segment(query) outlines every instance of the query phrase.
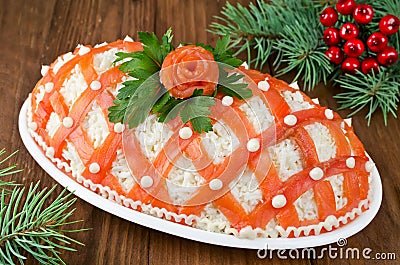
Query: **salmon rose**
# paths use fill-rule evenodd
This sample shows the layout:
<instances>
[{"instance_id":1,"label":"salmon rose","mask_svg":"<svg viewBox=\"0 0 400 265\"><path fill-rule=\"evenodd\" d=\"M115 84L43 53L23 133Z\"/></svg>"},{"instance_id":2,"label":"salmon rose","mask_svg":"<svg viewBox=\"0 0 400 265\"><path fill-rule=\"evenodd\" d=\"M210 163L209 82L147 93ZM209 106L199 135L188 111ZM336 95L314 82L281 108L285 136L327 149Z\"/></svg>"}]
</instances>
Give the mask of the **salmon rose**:
<instances>
[{"instance_id":1,"label":"salmon rose","mask_svg":"<svg viewBox=\"0 0 400 265\"><path fill-rule=\"evenodd\" d=\"M191 97L194 91L202 89L203 91L203 95L212 95L215 90L218 81L219 73L217 64L212 53L201 47L191 45L178 48L167 55L162 65L162 68L160 72L160 79L164 86L168 89L171 96L182 99Z\"/></svg>"}]
</instances>

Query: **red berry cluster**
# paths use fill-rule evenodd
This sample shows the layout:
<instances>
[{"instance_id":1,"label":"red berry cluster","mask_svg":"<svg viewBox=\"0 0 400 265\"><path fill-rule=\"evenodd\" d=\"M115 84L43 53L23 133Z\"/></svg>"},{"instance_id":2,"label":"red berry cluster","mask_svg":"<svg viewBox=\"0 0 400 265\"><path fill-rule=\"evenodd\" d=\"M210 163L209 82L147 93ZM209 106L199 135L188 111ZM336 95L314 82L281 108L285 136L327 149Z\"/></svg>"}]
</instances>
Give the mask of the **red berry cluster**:
<instances>
[{"instance_id":1,"label":"red berry cluster","mask_svg":"<svg viewBox=\"0 0 400 265\"><path fill-rule=\"evenodd\" d=\"M387 15L382 18L379 23L379 31L373 33L364 41L359 37L360 33L359 27L370 23L373 17L374 13L372 6L365 4L356 4L355 0L339 0L336 4L336 9L332 7L328 7L323 10L320 16L320 21L324 26L328 27L324 32L323 38L325 43L330 46L326 53L332 63L339 65L340 63L343 72L348 73L355 74L357 70L361 69L364 74L368 74L373 71L377 72L380 65L383 66L389 66L395 63L398 59L398 53L395 48L388 46L388 35L395 34L399 29L400 23L399 18L393 15ZM346 16L350 14L356 23L349 22L344 24L339 28L333 27L338 20L339 14ZM360 62L360 59L367 47L372 53L376 53L376 56L373 56L367 52L367 57Z\"/></svg>"}]
</instances>

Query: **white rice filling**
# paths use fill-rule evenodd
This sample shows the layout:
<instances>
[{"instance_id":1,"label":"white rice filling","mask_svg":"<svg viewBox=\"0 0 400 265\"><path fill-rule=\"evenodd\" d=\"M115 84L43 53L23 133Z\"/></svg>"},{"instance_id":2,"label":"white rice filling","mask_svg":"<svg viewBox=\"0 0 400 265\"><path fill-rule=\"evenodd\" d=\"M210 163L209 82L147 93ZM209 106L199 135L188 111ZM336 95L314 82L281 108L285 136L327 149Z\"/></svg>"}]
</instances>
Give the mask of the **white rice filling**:
<instances>
[{"instance_id":1,"label":"white rice filling","mask_svg":"<svg viewBox=\"0 0 400 265\"><path fill-rule=\"evenodd\" d=\"M189 199L192 195L199 187L201 185L205 182L204 178L198 173L192 163L189 165L185 166L184 169L179 167L173 166L168 176L167 181L167 186L168 192L172 201L176 204L182 204Z\"/></svg>"},{"instance_id":2,"label":"white rice filling","mask_svg":"<svg viewBox=\"0 0 400 265\"><path fill-rule=\"evenodd\" d=\"M62 156L68 161L70 161L70 163L69 164L72 172L72 176L76 177L81 175L85 168L85 167L75 147L71 142L67 141L66 149L65 147L62 152Z\"/></svg>"},{"instance_id":3,"label":"white rice filling","mask_svg":"<svg viewBox=\"0 0 400 265\"><path fill-rule=\"evenodd\" d=\"M36 109L37 109L39 104L43 99L45 95L46 91L44 85L40 85L38 88L38 92L37 92L35 97L36 105Z\"/></svg>"},{"instance_id":4,"label":"white rice filling","mask_svg":"<svg viewBox=\"0 0 400 265\"><path fill-rule=\"evenodd\" d=\"M71 53L73 52L69 52L61 56L58 57L56 62L52 70L56 75L59 70L59 69L69 61L75 57L76 56Z\"/></svg>"},{"instance_id":5,"label":"white rice filling","mask_svg":"<svg viewBox=\"0 0 400 265\"><path fill-rule=\"evenodd\" d=\"M250 213L255 207L258 203L263 201L262 197L262 193L259 188L259 184L253 172L248 168L247 168L243 174L239 175L236 179L232 181L229 185L231 192L236 199L241 205L247 213Z\"/></svg>"},{"instance_id":6,"label":"white rice filling","mask_svg":"<svg viewBox=\"0 0 400 265\"><path fill-rule=\"evenodd\" d=\"M299 91L293 92L289 91L285 91L282 93L285 100L289 106L292 112L313 108L313 105L306 101L305 102L303 96Z\"/></svg>"},{"instance_id":7,"label":"white rice filling","mask_svg":"<svg viewBox=\"0 0 400 265\"><path fill-rule=\"evenodd\" d=\"M230 223L224 215L216 208L210 202L204 209L201 213L196 222L194 226L197 228L208 231L212 232L223 233L228 233L228 232L230 228Z\"/></svg>"},{"instance_id":8,"label":"white rice filling","mask_svg":"<svg viewBox=\"0 0 400 265\"><path fill-rule=\"evenodd\" d=\"M308 125L304 127L312 139L316 148L318 158L320 162L324 162L336 157L336 145L334 139L330 133L328 128L322 124L318 122Z\"/></svg>"},{"instance_id":9,"label":"white rice filling","mask_svg":"<svg viewBox=\"0 0 400 265\"><path fill-rule=\"evenodd\" d=\"M61 125L61 121L58 115L54 112L53 111L50 115L50 116L46 125L46 131L48 134L50 138L53 138L56 132Z\"/></svg>"},{"instance_id":10,"label":"white rice filling","mask_svg":"<svg viewBox=\"0 0 400 265\"><path fill-rule=\"evenodd\" d=\"M245 113L246 116L253 126L257 134L261 133L274 124L274 117L271 113L269 109L265 104L260 97L256 96L258 97L253 97L249 100L242 104L239 108L241 110Z\"/></svg>"},{"instance_id":11,"label":"white rice filling","mask_svg":"<svg viewBox=\"0 0 400 265\"><path fill-rule=\"evenodd\" d=\"M213 131L208 132L203 135L202 139L202 143L210 158L213 158L213 163L218 164L222 163L227 157L231 155L234 150L239 146L239 141L232 131L226 126L220 122L216 122L213 127Z\"/></svg>"},{"instance_id":12,"label":"white rice filling","mask_svg":"<svg viewBox=\"0 0 400 265\"><path fill-rule=\"evenodd\" d=\"M86 130L88 136L93 145L94 148L97 148L103 144L110 132L109 130L107 121L101 108L98 106L96 101L94 101L91 109L88 113L84 120L83 125L84 130Z\"/></svg>"},{"instance_id":13,"label":"white rice filling","mask_svg":"<svg viewBox=\"0 0 400 265\"><path fill-rule=\"evenodd\" d=\"M301 221L308 220L312 220L318 218L318 210L314 197L314 193L313 189L310 189L307 191L298 198L294 203L298 216L299 220Z\"/></svg>"},{"instance_id":14,"label":"white rice filling","mask_svg":"<svg viewBox=\"0 0 400 265\"><path fill-rule=\"evenodd\" d=\"M130 171L122 149L118 149L116 153L117 153L116 159L113 161L111 170L110 171L111 175L112 175L118 179L118 181L122 188L125 192L129 192L133 186L135 182L135 178L133 176Z\"/></svg>"},{"instance_id":15,"label":"white rice filling","mask_svg":"<svg viewBox=\"0 0 400 265\"><path fill-rule=\"evenodd\" d=\"M113 48L109 50L108 50L103 53L96 54L93 59L93 65L94 69L99 73L102 73L114 67L113 63L117 58L116 53L121 52L123 52L123 50L118 50L117 48ZM121 65L122 62L117 63Z\"/></svg>"},{"instance_id":16,"label":"white rice filling","mask_svg":"<svg viewBox=\"0 0 400 265\"><path fill-rule=\"evenodd\" d=\"M146 118L146 119L143 123L136 127L135 131L135 135L139 141L141 148L143 152L150 161L153 161L164 146L173 133L169 127L164 123L158 122L156 114L152 114Z\"/></svg>"},{"instance_id":17,"label":"white rice filling","mask_svg":"<svg viewBox=\"0 0 400 265\"><path fill-rule=\"evenodd\" d=\"M71 76L65 80L60 89L60 92L64 98L66 104L70 110L75 102L79 97L88 87L88 86L83 75L79 66L80 65L75 65L74 69L71 72Z\"/></svg>"},{"instance_id":18,"label":"white rice filling","mask_svg":"<svg viewBox=\"0 0 400 265\"><path fill-rule=\"evenodd\" d=\"M341 209L346 205L347 205L347 198L344 197L344 188L343 186L344 178L343 174L339 174L330 177L325 179L325 181L329 181L331 185L335 196L336 210L340 210Z\"/></svg>"},{"instance_id":19,"label":"white rice filling","mask_svg":"<svg viewBox=\"0 0 400 265\"><path fill-rule=\"evenodd\" d=\"M284 182L291 176L303 170L303 165L302 165L300 149L293 141L289 139L285 139L279 143L274 146L269 147L268 151L271 158L274 164L277 169L280 180Z\"/></svg>"}]
</instances>

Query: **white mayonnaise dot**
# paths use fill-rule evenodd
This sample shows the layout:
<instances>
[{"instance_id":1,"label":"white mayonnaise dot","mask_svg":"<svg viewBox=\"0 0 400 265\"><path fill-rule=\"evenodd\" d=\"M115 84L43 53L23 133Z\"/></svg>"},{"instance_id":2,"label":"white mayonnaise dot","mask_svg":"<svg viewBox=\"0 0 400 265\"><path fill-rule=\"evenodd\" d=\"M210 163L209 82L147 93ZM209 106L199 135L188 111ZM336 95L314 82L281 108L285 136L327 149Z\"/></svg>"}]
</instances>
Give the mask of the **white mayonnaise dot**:
<instances>
[{"instance_id":1,"label":"white mayonnaise dot","mask_svg":"<svg viewBox=\"0 0 400 265\"><path fill-rule=\"evenodd\" d=\"M352 118L347 118L349 119L344 119L344 121L347 125L351 127L352 125Z\"/></svg>"},{"instance_id":2,"label":"white mayonnaise dot","mask_svg":"<svg viewBox=\"0 0 400 265\"><path fill-rule=\"evenodd\" d=\"M257 138L254 138L250 139L247 143L247 150L250 152L255 152L259 150L260 148L260 143L258 139Z\"/></svg>"},{"instance_id":3,"label":"white mayonnaise dot","mask_svg":"<svg viewBox=\"0 0 400 265\"><path fill-rule=\"evenodd\" d=\"M209 182L209 186L211 190L220 190L222 188L223 184L221 180L217 179L214 179Z\"/></svg>"},{"instance_id":4,"label":"white mayonnaise dot","mask_svg":"<svg viewBox=\"0 0 400 265\"><path fill-rule=\"evenodd\" d=\"M338 221L336 217L334 215L331 215L327 216L324 222L324 229L325 227L328 231L332 229L333 226L337 225Z\"/></svg>"},{"instance_id":5,"label":"white mayonnaise dot","mask_svg":"<svg viewBox=\"0 0 400 265\"><path fill-rule=\"evenodd\" d=\"M94 162L95 163L91 163L89 167L89 172L93 174L95 174L99 172L100 171L100 167L99 164Z\"/></svg>"},{"instance_id":6,"label":"white mayonnaise dot","mask_svg":"<svg viewBox=\"0 0 400 265\"><path fill-rule=\"evenodd\" d=\"M63 58L64 62L65 63L69 61L75 57L72 52L69 52L65 54L61 57Z\"/></svg>"},{"instance_id":7,"label":"white mayonnaise dot","mask_svg":"<svg viewBox=\"0 0 400 265\"><path fill-rule=\"evenodd\" d=\"M82 56L90 52L91 49L89 47L85 46L81 45L83 46L80 46L78 53L78 55Z\"/></svg>"},{"instance_id":8,"label":"white mayonnaise dot","mask_svg":"<svg viewBox=\"0 0 400 265\"><path fill-rule=\"evenodd\" d=\"M102 42L104 43L97 44L93 47L96 48L97 48L105 46L109 43L106 42Z\"/></svg>"},{"instance_id":9,"label":"white mayonnaise dot","mask_svg":"<svg viewBox=\"0 0 400 265\"><path fill-rule=\"evenodd\" d=\"M90 87L92 90L99 90L101 87L101 83L99 81L95 80L91 82Z\"/></svg>"},{"instance_id":10,"label":"white mayonnaise dot","mask_svg":"<svg viewBox=\"0 0 400 265\"><path fill-rule=\"evenodd\" d=\"M41 75L44 76L47 74L50 67L46 65L42 65L41 70Z\"/></svg>"},{"instance_id":11,"label":"white mayonnaise dot","mask_svg":"<svg viewBox=\"0 0 400 265\"><path fill-rule=\"evenodd\" d=\"M310 178L314 180L318 180L322 179L322 178L324 174L323 170L321 168L317 167L316 167L312 169L309 173Z\"/></svg>"},{"instance_id":12,"label":"white mayonnaise dot","mask_svg":"<svg viewBox=\"0 0 400 265\"><path fill-rule=\"evenodd\" d=\"M125 126L121 123L118 123L114 124L114 132L119 133L123 132L125 128Z\"/></svg>"},{"instance_id":13,"label":"white mayonnaise dot","mask_svg":"<svg viewBox=\"0 0 400 265\"><path fill-rule=\"evenodd\" d=\"M270 85L268 81L266 80L262 81L261 80L258 84L258 88L263 91L268 91L270 87Z\"/></svg>"},{"instance_id":14,"label":"white mayonnaise dot","mask_svg":"<svg viewBox=\"0 0 400 265\"><path fill-rule=\"evenodd\" d=\"M330 109L326 109L324 113L325 113L325 117L328 119L332 120L334 117L333 111Z\"/></svg>"},{"instance_id":15,"label":"white mayonnaise dot","mask_svg":"<svg viewBox=\"0 0 400 265\"><path fill-rule=\"evenodd\" d=\"M365 164L365 168L367 172L371 172L374 168L375 165L374 164L372 161L367 161Z\"/></svg>"},{"instance_id":16,"label":"white mayonnaise dot","mask_svg":"<svg viewBox=\"0 0 400 265\"><path fill-rule=\"evenodd\" d=\"M289 85L290 87L296 89L297 90L301 89L300 88L297 81L294 82Z\"/></svg>"},{"instance_id":17,"label":"white mayonnaise dot","mask_svg":"<svg viewBox=\"0 0 400 265\"><path fill-rule=\"evenodd\" d=\"M222 105L225 106L229 106L233 104L233 98L230 96L224 96L222 99Z\"/></svg>"},{"instance_id":18,"label":"white mayonnaise dot","mask_svg":"<svg viewBox=\"0 0 400 265\"><path fill-rule=\"evenodd\" d=\"M53 82L49 82L45 84L44 87L46 92L49 93L53 90L54 86L54 83Z\"/></svg>"},{"instance_id":19,"label":"white mayonnaise dot","mask_svg":"<svg viewBox=\"0 0 400 265\"><path fill-rule=\"evenodd\" d=\"M153 178L150 176L143 176L140 181L140 184L142 188L148 188L152 186L153 184Z\"/></svg>"},{"instance_id":20,"label":"white mayonnaise dot","mask_svg":"<svg viewBox=\"0 0 400 265\"><path fill-rule=\"evenodd\" d=\"M30 122L29 121L28 126L31 130L36 131L38 127L36 122Z\"/></svg>"},{"instance_id":21,"label":"white mayonnaise dot","mask_svg":"<svg viewBox=\"0 0 400 265\"><path fill-rule=\"evenodd\" d=\"M319 99L317 98L313 98L312 101L313 103L318 104L319 104Z\"/></svg>"},{"instance_id":22,"label":"white mayonnaise dot","mask_svg":"<svg viewBox=\"0 0 400 265\"><path fill-rule=\"evenodd\" d=\"M53 158L55 153L55 151L53 147L48 147L50 148L47 148L46 152L46 156L50 158Z\"/></svg>"},{"instance_id":23,"label":"white mayonnaise dot","mask_svg":"<svg viewBox=\"0 0 400 265\"><path fill-rule=\"evenodd\" d=\"M63 126L67 128L71 128L73 126L73 122L74 122L72 118L70 117L65 117L62 122Z\"/></svg>"},{"instance_id":24,"label":"white mayonnaise dot","mask_svg":"<svg viewBox=\"0 0 400 265\"><path fill-rule=\"evenodd\" d=\"M180 138L185 140L190 138L191 136L192 138L193 132L191 129L192 128L186 127L184 127L179 130L179 134Z\"/></svg>"},{"instance_id":25,"label":"white mayonnaise dot","mask_svg":"<svg viewBox=\"0 0 400 265\"><path fill-rule=\"evenodd\" d=\"M286 197L284 195L280 194L281 195L277 195L273 197L272 202L272 206L275 208L281 208L285 206L287 202Z\"/></svg>"},{"instance_id":26,"label":"white mayonnaise dot","mask_svg":"<svg viewBox=\"0 0 400 265\"><path fill-rule=\"evenodd\" d=\"M284 117L284 122L286 125L293 126L297 123L297 117L291 114L288 115Z\"/></svg>"},{"instance_id":27,"label":"white mayonnaise dot","mask_svg":"<svg viewBox=\"0 0 400 265\"><path fill-rule=\"evenodd\" d=\"M355 159L352 157L350 157L346 159L346 166L349 168L354 168L355 166Z\"/></svg>"},{"instance_id":28,"label":"white mayonnaise dot","mask_svg":"<svg viewBox=\"0 0 400 265\"><path fill-rule=\"evenodd\" d=\"M134 42L134 40L128 35L126 35L124 39L124 41L129 42Z\"/></svg>"},{"instance_id":29,"label":"white mayonnaise dot","mask_svg":"<svg viewBox=\"0 0 400 265\"><path fill-rule=\"evenodd\" d=\"M250 68L249 67L247 63L248 62L243 62L241 66L243 66L246 70Z\"/></svg>"}]
</instances>

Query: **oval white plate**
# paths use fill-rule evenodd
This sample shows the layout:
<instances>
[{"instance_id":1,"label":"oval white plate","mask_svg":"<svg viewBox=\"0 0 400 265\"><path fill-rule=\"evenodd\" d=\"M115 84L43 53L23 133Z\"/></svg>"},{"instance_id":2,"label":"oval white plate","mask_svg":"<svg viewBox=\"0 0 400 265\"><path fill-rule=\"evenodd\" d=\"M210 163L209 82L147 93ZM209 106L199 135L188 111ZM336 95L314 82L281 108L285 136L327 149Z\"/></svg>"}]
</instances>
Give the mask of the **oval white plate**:
<instances>
[{"instance_id":1,"label":"oval white plate","mask_svg":"<svg viewBox=\"0 0 400 265\"><path fill-rule=\"evenodd\" d=\"M347 238L357 233L367 226L378 212L382 198L382 186L379 174L375 166L373 173L372 191L374 195L369 209L353 221L331 232L322 234L317 236L312 236L297 238L258 238L253 240L247 239L242 239L229 235L209 232L175 223L148 215L123 206L104 198L81 185L62 172L49 160L45 156L40 148L29 134L27 126L26 115L28 104L30 104L27 99L22 107L19 116L19 129L21 137L28 151L42 168L55 180L70 191L74 192L76 196L101 209L112 214L132 222L160 231L185 238L201 242L218 245L232 247L252 249L265 249L268 245L268 249L286 249L312 247L333 243L342 238Z\"/></svg>"}]
</instances>

